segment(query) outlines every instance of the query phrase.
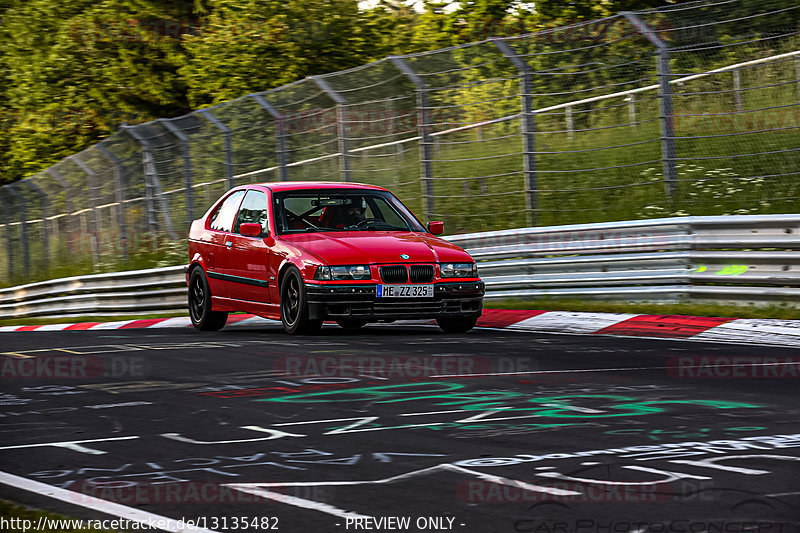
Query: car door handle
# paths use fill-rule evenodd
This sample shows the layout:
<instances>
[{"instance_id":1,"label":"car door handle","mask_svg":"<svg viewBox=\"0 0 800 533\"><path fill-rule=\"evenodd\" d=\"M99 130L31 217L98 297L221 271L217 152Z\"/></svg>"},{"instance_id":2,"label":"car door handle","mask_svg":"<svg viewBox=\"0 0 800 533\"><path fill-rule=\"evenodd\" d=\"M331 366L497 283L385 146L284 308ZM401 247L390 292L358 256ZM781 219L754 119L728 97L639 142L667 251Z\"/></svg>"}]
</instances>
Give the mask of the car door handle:
<instances>
[{"instance_id":1,"label":"car door handle","mask_svg":"<svg viewBox=\"0 0 800 533\"><path fill-rule=\"evenodd\" d=\"M226 247L231 248L233 244L231 241L226 241L225 244Z\"/></svg>"}]
</instances>

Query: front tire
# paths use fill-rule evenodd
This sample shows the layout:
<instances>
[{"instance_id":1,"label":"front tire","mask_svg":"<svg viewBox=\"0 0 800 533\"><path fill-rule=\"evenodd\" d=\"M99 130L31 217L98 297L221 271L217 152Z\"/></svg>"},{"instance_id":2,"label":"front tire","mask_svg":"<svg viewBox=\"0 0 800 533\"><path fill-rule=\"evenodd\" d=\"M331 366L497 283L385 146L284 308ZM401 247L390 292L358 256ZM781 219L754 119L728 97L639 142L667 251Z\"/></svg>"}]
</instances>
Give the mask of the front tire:
<instances>
[{"instance_id":1,"label":"front tire","mask_svg":"<svg viewBox=\"0 0 800 533\"><path fill-rule=\"evenodd\" d=\"M281 320L285 331L292 335L313 333L321 328L322 320L309 320L308 315L308 309L305 286L299 271L296 267L292 266L285 273L281 280L280 298Z\"/></svg>"},{"instance_id":2,"label":"front tire","mask_svg":"<svg viewBox=\"0 0 800 533\"><path fill-rule=\"evenodd\" d=\"M477 317L444 317L436 319L440 328L446 333L464 333L474 328L478 319Z\"/></svg>"},{"instance_id":3,"label":"front tire","mask_svg":"<svg viewBox=\"0 0 800 533\"><path fill-rule=\"evenodd\" d=\"M189 286L188 303L192 324L197 330L204 331L217 331L221 329L225 326L228 316L227 312L212 311L211 294L206 276L202 268L198 266L193 269L190 276Z\"/></svg>"}]
</instances>

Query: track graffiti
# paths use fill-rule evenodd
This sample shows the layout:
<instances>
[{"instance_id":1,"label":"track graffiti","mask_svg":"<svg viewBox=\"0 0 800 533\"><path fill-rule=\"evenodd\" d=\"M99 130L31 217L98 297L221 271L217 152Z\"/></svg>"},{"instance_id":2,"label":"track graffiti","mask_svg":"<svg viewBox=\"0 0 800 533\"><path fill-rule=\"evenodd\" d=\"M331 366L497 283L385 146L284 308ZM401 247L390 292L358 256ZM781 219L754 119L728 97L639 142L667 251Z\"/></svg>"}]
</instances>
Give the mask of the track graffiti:
<instances>
[{"instance_id":1,"label":"track graffiti","mask_svg":"<svg viewBox=\"0 0 800 533\"><path fill-rule=\"evenodd\" d=\"M196 473L214 474L226 478L240 477L242 472L255 468L266 467L287 470L306 470L314 466L361 466L379 463L386 464L405 458L443 458L447 454L402 452L396 451L377 451L344 455L322 450L308 448L297 451L274 451L235 456L217 455L208 457L200 456L150 462L125 463L106 468L86 466L30 472L29 477L53 483L62 488L69 488L78 481L87 486L118 488L134 487L140 484L152 485L190 482Z\"/></svg>"},{"instance_id":2,"label":"track graffiti","mask_svg":"<svg viewBox=\"0 0 800 533\"><path fill-rule=\"evenodd\" d=\"M766 429L764 426L750 426L719 428L701 428L691 429L686 426L679 426L673 429L653 429L631 428L610 430L604 431L604 434L612 435L646 436L651 440L695 438L701 438L708 437L711 432L721 432L727 435L734 435L745 432L760 431Z\"/></svg>"},{"instance_id":3,"label":"track graffiti","mask_svg":"<svg viewBox=\"0 0 800 533\"><path fill-rule=\"evenodd\" d=\"M465 384L449 382L424 382L408 384L390 385L288 395L272 398L263 398L254 401L289 403L367 402L378 404L423 401L432 405L444 407L453 406L461 410L482 411L524 412L546 418L599 418L637 416L664 412L669 405L689 405L717 409L755 408L760 406L746 403L715 400L695 400L691 399L671 400L641 400L631 396L600 394L579 394L548 396L538 396L516 391L500 390L470 392L464 391ZM582 406L577 403L592 404Z\"/></svg>"},{"instance_id":4,"label":"track graffiti","mask_svg":"<svg viewBox=\"0 0 800 533\"><path fill-rule=\"evenodd\" d=\"M679 501L715 501L713 494L717 490L744 495L750 503L759 495L748 490L750 480L738 476L760 476L779 471L800 462L800 458L782 453L732 453L746 444L759 443L763 449L796 445L800 436L771 435L755 437L750 441L728 441L728 449L722 450L721 440L694 444L696 448L706 444L710 449L700 452L707 455L713 453L724 454L713 457L689 460L668 460L658 465L637 465L636 460L607 462L587 461L583 458L596 454L594 450L569 454L551 454L541 457L544 463L534 469L533 480L525 481L502 475L484 473L480 469L521 464L507 461L505 457L445 463L381 479L363 480L279 481L266 483L230 483L225 486L268 499L274 490L295 487L317 488L331 486L343 491L348 487L369 486L388 491L390 486L418 478L429 479L440 474L459 475L463 480L456 485L456 496L475 504L497 502L529 504L533 502L557 503L562 501L615 502L651 502L672 499ZM358 509L333 509L309 500L277 500L285 504L312 509L340 516L344 513L359 513ZM733 486L714 484L715 475L723 472L732 475ZM771 507L770 512L791 510L791 506L783 503L783 507ZM781 501L765 495L762 499L780 505ZM638 445L627 447L632 451L653 447ZM579 464L560 463L569 459L580 460ZM544 533L553 530L539 529Z\"/></svg>"}]
</instances>

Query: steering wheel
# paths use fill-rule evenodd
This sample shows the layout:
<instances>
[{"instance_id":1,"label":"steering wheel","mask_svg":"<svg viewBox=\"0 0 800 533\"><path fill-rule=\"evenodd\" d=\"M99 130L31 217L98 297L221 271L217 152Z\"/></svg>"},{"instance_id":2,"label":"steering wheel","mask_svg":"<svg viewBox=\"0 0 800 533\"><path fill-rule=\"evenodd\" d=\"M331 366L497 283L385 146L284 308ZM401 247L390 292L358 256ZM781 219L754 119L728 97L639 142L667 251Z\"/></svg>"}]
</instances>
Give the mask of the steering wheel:
<instances>
[{"instance_id":1,"label":"steering wheel","mask_svg":"<svg viewBox=\"0 0 800 533\"><path fill-rule=\"evenodd\" d=\"M353 225L350 226L352 227L359 228L359 229L373 222L381 223L385 223L384 221L378 218L366 218Z\"/></svg>"}]
</instances>

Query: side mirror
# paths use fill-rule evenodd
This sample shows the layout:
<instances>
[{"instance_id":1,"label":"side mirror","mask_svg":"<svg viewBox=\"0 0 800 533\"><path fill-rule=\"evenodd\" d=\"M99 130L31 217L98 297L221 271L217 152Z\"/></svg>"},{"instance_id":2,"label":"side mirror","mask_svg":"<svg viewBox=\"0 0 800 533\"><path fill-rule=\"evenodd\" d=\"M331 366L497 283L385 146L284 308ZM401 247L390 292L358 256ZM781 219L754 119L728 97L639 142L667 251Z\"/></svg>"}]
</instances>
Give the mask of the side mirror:
<instances>
[{"instance_id":1,"label":"side mirror","mask_svg":"<svg viewBox=\"0 0 800 533\"><path fill-rule=\"evenodd\" d=\"M252 237L259 237L262 233L262 228L260 224L256 223L242 223L239 228L241 236Z\"/></svg>"},{"instance_id":2,"label":"side mirror","mask_svg":"<svg viewBox=\"0 0 800 533\"><path fill-rule=\"evenodd\" d=\"M427 223L427 228L430 233L434 235L438 235L443 234L444 230L444 221L431 221Z\"/></svg>"}]
</instances>

